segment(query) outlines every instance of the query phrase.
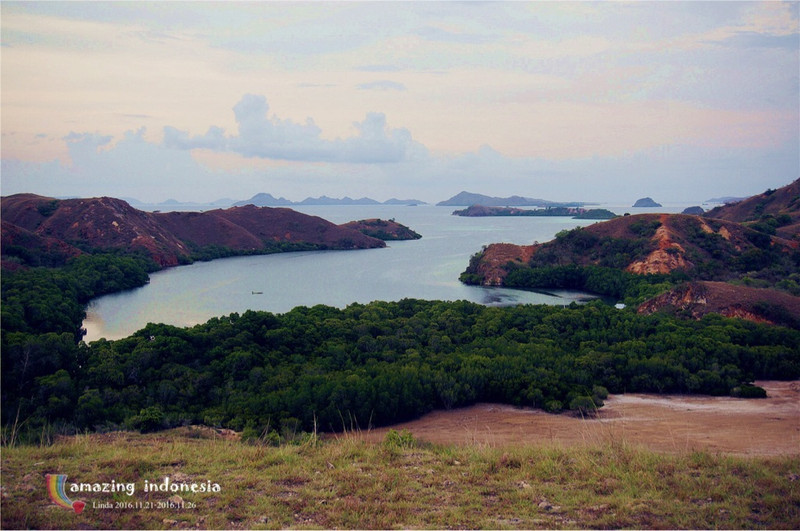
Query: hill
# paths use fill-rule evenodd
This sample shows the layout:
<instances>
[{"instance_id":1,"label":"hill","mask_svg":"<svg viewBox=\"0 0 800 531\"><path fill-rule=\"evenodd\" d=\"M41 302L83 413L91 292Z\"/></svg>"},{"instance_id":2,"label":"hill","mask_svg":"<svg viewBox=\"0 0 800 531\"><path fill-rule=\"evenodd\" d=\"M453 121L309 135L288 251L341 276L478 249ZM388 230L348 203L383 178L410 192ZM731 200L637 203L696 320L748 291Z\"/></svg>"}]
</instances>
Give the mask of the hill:
<instances>
[{"instance_id":1,"label":"hill","mask_svg":"<svg viewBox=\"0 0 800 531\"><path fill-rule=\"evenodd\" d=\"M789 253L789 242L775 239L774 250L768 237L764 242L763 235L738 223L719 220L707 220L694 216L675 214L642 214L621 217L570 231L561 231L553 241L529 246L510 246L506 244L492 244L486 248L474 272L483 278L482 285L499 285L509 270L506 266L508 259L519 261L519 257L528 256L528 260L517 265L543 266L590 265L615 268L638 274L668 274L674 271L693 272L701 276L710 275L720 278L737 276L740 268L750 268L747 259L760 257L767 250Z\"/></svg>"},{"instance_id":2,"label":"hill","mask_svg":"<svg viewBox=\"0 0 800 531\"><path fill-rule=\"evenodd\" d=\"M736 317L758 322L762 322L800 328L800 298L774 289L761 289L720 282L710 282L703 281L686 283L645 302L638 307L638 313L647 314L665 311L689 316L698 319L710 313L717 313L727 317Z\"/></svg>"},{"instance_id":3,"label":"hill","mask_svg":"<svg viewBox=\"0 0 800 531\"><path fill-rule=\"evenodd\" d=\"M723 288L717 284L686 287L651 302L649 312L662 308L685 315L699 316L714 312L797 326L800 322L785 315L797 315L800 290L800 257L795 240L769 235L734 221L679 214L644 214L623 217L560 233L550 242L528 246L505 244L491 244L474 256L461 278L466 283L534 289L555 288L586 290L637 305L688 280L703 281L734 281L741 285ZM701 290L706 300L701 306L693 306L690 312L675 301L687 296L694 301ZM789 292L780 294L747 288L747 284L759 287L777 287ZM743 307L733 304L737 299L752 301Z\"/></svg>"},{"instance_id":4,"label":"hill","mask_svg":"<svg viewBox=\"0 0 800 531\"><path fill-rule=\"evenodd\" d=\"M383 247L385 243L353 229L336 225L321 218L300 213L289 209L247 206L201 212L184 212L154 213L137 210L124 201L108 197L60 200L31 194L20 194L2 198L3 242L4 261L13 256L25 262L26 254L52 252L64 257L99 250L142 251L160 266L173 266L195 259L236 254L269 252L298 249L349 249Z\"/></svg>"},{"instance_id":5,"label":"hill","mask_svg":"<svg viewBox=\"0 0 800 531\"><path fill-rule=\"evenodd\" d=\"M347 222L341 226L354 229L368 236L386 241L395 240L405 240L420 239L422 236L409 228L392 220L370 219Z\"/></svg>"},{"instance_id":6,"label":"hill","mask_svg":"<svg viewBox=\"0 0 800 531\"><path fill-rule=\"evenodd\" d=\"M705 217L714 218L743 223L757 230L786 239L794 240L800 245L800 179L786 186L774 190L770 189L760 194L738 201L719 206L705 213Z\"/></svg>"},{"instance_id":7,"label":"hill","mask_svg":"<svg viewBox=\"0 0 800 531\"><path fill-rule=\"evenodd\" d=\"M536 207L559 206L581 206L585 203L571 202L573 203L559 203L541 199L518 196L514 196L503 198L489 196L463 191L447 200L437 203L437 206L471 206L476 205L487 206L532 206Z\"/></svg>"}]
</instances>

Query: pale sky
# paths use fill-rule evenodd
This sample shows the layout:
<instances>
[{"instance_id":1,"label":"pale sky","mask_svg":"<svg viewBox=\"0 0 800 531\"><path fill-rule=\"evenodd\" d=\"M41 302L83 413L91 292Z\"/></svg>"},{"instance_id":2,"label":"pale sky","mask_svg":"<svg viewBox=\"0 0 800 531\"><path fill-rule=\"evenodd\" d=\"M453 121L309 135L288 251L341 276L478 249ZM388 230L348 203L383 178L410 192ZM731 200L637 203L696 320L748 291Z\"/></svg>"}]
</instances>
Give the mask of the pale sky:
<instances>
[{"instance_id":1,"label":"pale sky","mask_svg":"<svg viewBox=\"0 0 800 531\"><path fill-rule=\"evenodd\" d=\"M55 196L117 196L156 202L169 199L204 202L221 198L246 199L261 191L299 201L309 196L407 198L438 202L463 190L497 196L520 195L556 200L628 202L647 195L661 202L698 202L720 195L745 196L782 186L800 177L800 31L798 2L298 2L5 2L0 3L2 81L2 195L24 192Z\"/></svg>"}]
</instances>

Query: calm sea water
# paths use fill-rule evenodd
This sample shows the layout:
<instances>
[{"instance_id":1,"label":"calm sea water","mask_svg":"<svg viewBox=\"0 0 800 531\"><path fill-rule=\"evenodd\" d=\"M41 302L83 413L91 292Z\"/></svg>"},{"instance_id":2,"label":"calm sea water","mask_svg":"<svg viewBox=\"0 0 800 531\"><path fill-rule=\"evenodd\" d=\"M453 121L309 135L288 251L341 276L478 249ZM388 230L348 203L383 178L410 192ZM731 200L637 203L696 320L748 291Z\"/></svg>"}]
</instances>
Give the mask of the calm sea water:
<instances>
[{"instance_id":1,"label":"calm sea water","mask_svg":"<svg viewBox=\"0 0 800 531\"><path fill-rule=\"evenodd\" d=\"M343 308L353 302L366 303L377 300L396 301L405 298L436 300L466 300L489 305L503 305L528 303L565 305L587 298L586 294L564 291L543 293L462 285L457 279L472 255L488 243L503 242L519 244L548 241L559 231L593 223L566 218L508 217L467 218L452 215L453 207L374 206L306 206L295 209L337 223L377 217L396 220L424 236L419 240L388 243L388 248L370 250L302 252L230 258L167 269L151 275L149 284L143 287L94 299L89 305L85 322L87 343L100 338L115 339L129 336L150 322L186 326L202 323L213 317L251 309L283 313L295 307L322 304ZM625 206L601 205L617 213L679 212L687 205L671 205L660 209L640 210Z\"/></svg>"}]
</instances>

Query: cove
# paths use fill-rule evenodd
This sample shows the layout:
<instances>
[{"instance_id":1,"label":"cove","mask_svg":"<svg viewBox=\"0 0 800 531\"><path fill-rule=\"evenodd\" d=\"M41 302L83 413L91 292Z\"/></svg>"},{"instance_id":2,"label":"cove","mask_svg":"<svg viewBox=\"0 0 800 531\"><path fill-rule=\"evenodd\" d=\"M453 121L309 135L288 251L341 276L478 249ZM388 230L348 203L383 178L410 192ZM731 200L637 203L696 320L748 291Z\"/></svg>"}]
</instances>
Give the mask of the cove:
<instances>
[{"instance_id":1,"label":"cove","mask_svg":"<svg viewBox=\"0 0 800 531\"><path fill-rule=\"evenodd\" d=\"M472 256L487 244L497 242L524 244L550 240L561 230L588 225L594 221L567 218L509 217L472 218L452 216L453 207L373 206L323 206L295 208L305 213L319 216L335 223L371 218L394 219L423 235L421 240L388 242L386 248L354 251L314 251L228 258L166 269L152 274L148 286L109 295L91 301L87 309L85 341L127 337L150 322L186 326L202 323L211 318L251 309L283 313L297 306L327 305L342 308L352 303L368 303L376 300L395 301L405 298L433 300L464 300L490 305L535 304L566 305L592 297L586 293L552 290L546 293L462 285L458 279Z\"/></svg>"}]
</instances>

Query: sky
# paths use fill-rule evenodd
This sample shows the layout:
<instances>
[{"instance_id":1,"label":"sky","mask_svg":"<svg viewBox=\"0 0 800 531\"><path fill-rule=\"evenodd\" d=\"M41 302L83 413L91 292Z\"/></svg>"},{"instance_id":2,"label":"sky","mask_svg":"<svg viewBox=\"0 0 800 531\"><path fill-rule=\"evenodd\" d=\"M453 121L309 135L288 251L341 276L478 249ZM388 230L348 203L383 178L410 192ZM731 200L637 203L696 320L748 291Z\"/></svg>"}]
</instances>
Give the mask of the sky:
<instances>
[{"instance_id":1,"label":"sky","mask_svg":"<svg viewBox=\"0 0 800 531\"><path fill-rule=\"evenodd\" d=\"M0 3L1 195L28 192L57 197L115 196L155 203L169 199L207 203L222 198L245 199L262 192L298 201L310 196L394 198L439 202L463 190L495 196L521 195L559 201L631 202L647 195L660 202L699 202L718 196L747 196L792 183L800 174L800 2L223 2L4 2Z\"/></svg>"}]
</instances>

